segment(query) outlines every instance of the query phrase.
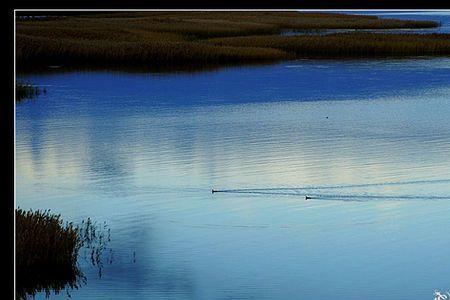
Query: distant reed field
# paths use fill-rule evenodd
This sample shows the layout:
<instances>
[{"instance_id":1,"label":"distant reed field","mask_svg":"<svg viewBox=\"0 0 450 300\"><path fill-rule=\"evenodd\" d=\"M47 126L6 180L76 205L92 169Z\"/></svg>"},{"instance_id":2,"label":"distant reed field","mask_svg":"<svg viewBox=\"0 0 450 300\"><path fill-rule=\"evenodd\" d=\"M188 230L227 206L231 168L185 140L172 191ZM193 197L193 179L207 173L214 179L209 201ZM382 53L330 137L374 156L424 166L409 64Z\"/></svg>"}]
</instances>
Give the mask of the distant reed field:
<instances>
[{"instance_id":1,"label":"distant reed field","mask_svg":"<svg viewBox=\"0 0 450 300\"><path fill-rule=\"evenodd\" d=\"M267 48L281 50L292 56L300 57L305 56L331 57L338 56L348 56L352 57L357 56L365 57L378 56L395 56L444 55L450 54L450 36L445 34L391 34L369 33L359 33L339 33L324 35L284 36L258 36L238 37L218 38L208 40L213 44L221 46L248 47L254 47Z\"/></svg>"},{"instance_id":2,"label":"distant reed field","mask_svg":"<svg viewBox=\"0 0 450 300\"><path fill-rule=\"evenodd\" d=\"M68 66L73 65L108 66L115 65L161 67L188 64L204 65L246 63L285 60L307 55L320 56L433 55L450 55L449 35L438 35L359 33L335 34L316 36L281 36L282 32L292 30L349 29L380 29L425 28L438 27L438 23L431 21L414 21L390 19L380 19L375 16L362 16L326 13L268 12L126 12L63 16L37 19L20 17L17 21L16 44L17 66L21 68L30 66L55 64Z\"/></svg>"}]
</instances>

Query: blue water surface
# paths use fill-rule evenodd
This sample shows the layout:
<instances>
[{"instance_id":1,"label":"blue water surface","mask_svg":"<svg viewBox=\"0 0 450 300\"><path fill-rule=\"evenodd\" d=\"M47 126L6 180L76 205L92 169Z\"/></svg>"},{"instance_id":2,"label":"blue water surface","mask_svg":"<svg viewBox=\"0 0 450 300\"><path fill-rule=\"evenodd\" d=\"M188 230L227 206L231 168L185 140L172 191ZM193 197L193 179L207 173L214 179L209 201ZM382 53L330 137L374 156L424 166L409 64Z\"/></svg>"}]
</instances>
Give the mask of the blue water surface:
<instances>
[{"instance_id":1,"label":"blue water surface","mask_svg":"<svg viewBox=\"0 0 450 300\"><path fill-rule=\"evenodd\" d=\"M71 299L364 299L432 299L434 290L450 290L450 263L448 256L450 245L450 58L410 58L394 60L301 60L263 66L225 68L210 72L154 74L98 71L19 75L21 79L47 89L38 98L17 103L16 111L16 206L26 209L49 209L76 223L89 217L101 224L105 221L111 230L111 240L101 275L85 256L80 257L80 266L88 281L78 289L70 291ZM65 292L49 298L60 299L69 297ZM232 191L212 194L211 188ZM316 195L306 202L305 195ZM42 292L35 297L44 300Z\"/></svg>"}]
</instances>

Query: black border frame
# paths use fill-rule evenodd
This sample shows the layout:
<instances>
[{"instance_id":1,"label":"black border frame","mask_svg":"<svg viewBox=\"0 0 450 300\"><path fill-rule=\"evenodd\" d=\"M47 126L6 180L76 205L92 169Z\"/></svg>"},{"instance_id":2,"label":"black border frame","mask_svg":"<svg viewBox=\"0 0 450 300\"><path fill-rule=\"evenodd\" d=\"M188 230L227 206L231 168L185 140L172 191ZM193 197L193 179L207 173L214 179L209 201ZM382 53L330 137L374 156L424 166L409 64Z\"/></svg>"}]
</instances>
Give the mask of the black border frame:
<instances>
[{"instance_id":1,"label":"black border frame","mask_svg":"<svg viewBox=\"0 0 450 300\"><path fill-rule=\"evenodd\" d=\"M177 10L182 9L310 9L437 9L450 9L450 1L423 1L390 0L386 1L368 0L296 0L265 1L254 4L247 2L233 0L225 1L213 1L198 0L180 3L173 2L157 2L149 0L69 0L57 3L47 0L40 1L24 0L14 2L8 0L7 7L3 12L1 20L2 31L1 38L4 52L2 56L3 66L8 70L3 82L7 87L6 93L3 97L0 119L2 160L2 170L5 174L2 184L1 212L3 213L0 226L0 234L3 252L1 268L4 273L6 280L4 281L6 289L2 291L2 299L15 299L14 278L14 194L15 191L14 154L15 145L14 140L14 74L14 9L40 9L44 11L48 9L169 9Z\"/></svg>"}]
</instances>

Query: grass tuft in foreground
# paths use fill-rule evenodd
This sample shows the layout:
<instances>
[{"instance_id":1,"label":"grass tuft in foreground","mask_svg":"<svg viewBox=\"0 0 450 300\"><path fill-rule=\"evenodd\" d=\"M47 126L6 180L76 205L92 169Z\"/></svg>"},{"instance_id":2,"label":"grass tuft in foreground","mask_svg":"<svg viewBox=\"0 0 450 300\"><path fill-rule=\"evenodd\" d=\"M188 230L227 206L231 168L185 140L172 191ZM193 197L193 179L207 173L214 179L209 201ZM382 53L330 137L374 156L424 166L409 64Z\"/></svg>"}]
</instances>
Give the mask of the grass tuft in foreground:
<instances>
[{"instance_id":1,"label":"grass tuft in foreground","mask_svg":"<svg viewBox=\"0 0 450 300\"><path fill-rule=\"evenodd\" d=\"M88 248L92 264L98 267L101 275L101 258L105 243L110 240L109 229L107 238L102 232L98 232L95 224L89 219L79 226L75 226L71 223L63 221L59 215L53 214L48 210L25 211L21 209L16 209L16 298L25 299L29 296L33 296L43 291L48 297L52 291L57 294L64 290L76 289L86 280L77 263L79 252L82 247Z\"/></svg>"},{"instance_id":2,"label":"grass tuft in foreground","mask_svg":"<svg viewBox=\"0 0 450 300\"><path fill-rule=\"evenodd\" d=\"M51 290L60 291L68 284L75 287L81 273L77 266L77 261L78 251L82 244L78 234L77 228L71 223L63 223L59 215L50 214L50 211L25 211L21 209L16 209L16 276L17 296L24 299L27 294L33 295L38 291L45 291L48 295Z\"/></svg>"}]
</instances>

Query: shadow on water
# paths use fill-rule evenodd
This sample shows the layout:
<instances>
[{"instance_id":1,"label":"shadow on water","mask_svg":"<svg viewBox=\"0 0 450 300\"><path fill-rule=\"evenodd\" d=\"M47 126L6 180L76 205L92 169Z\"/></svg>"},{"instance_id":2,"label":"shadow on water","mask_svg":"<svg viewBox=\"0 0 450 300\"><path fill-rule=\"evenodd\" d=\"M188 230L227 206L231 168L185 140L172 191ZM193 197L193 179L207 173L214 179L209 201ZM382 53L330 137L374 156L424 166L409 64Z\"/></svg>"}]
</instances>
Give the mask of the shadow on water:
<instances>
[{"instance_id":1,"label":"shadow on water","mask_svg":"<svg viewBox=\"0 0 450 300\"><path fill-rule=\"evenodd\" d=\"M53 272L49 275L47 271L41 276L36 277L32 274L28 273L23 276L19 274L16 275L16 299L27 299L31 297L34 298L37 293L45 293L45 297L48 298L53 293L57 295L65 291L70 298L70 290L78 289L87 282L86 278L80 270L79 268L70 268L72 269L61 270L58 272Z\"/></svg>"},{"instance_id":2,"label":"shadow on water","mask_svg":"<svg viewBox=\"0 0 450 300\"><path fill-rule=\"evenodd\" d=\"M120 284L121 290L130 292L135 295L140 295L142 299L179 299L180 295L183 295L183 299L196 299L195 282L192 277L190 269L184 262L177 259L167 262L161 255L161 249L151 227L140 222L141 226L137 228L131 228L127 235L134 237L139 237L139 242L128 237L126 243L121 250L125 250L122 254L118 254L113 264L107 267L107 270L109 283L113 282L113 286ZM108 286L101 291L109 297L118 290L109 286ZM148 241L151 241L151 247L146 246ZM132 248L128 247L132 244Z\"/></svg>"},{"instance_id":3,"label":"shadow on water","mask_svg":"<svg viewBox=\"0 0 450 300\"><path fill-rule=\"evenodd\" d=\"M182 62L177 64L153 65L129 65L117 63L108 66L91 64L65 65L50 65L46 66L40 65L35 65L19 66L17 69L18 73L22 75L41 74L67 73L78 72L111 72L135 74L190 74L210 72L215 72L222 69L238 67L255 67L271 65L275 63L279 63L282 60L272 60L268 61L258 61L236 62L216 63L212 62L206 63L196 63Z\"/></svg>"},{"instance_id":4,"label":"shadow on water","mask_svg":"<svg viewBox=\"0 0 450 300\"><path fill-rule=\"evenodd\" d=\"M16 299L34 298L39 293L44 293L47 299L52 293L56 295L64 293L69 297L72 290L78 289L87 283L87 279L80 268L78 260L83 258L96 268L101 279L104 263L113 264L113 250L107 246L111 240L110 230L106 222L98 224L89 218L76 227L69 223L64 226L58 215L52 215L47 211L25 212L19 209L16 215Z\"/></svg>"},{"instance_id":5,"label":"shadow on water","mask_svg":"<svg viewBox=\"0 0 450 300\"><path fill-rule=\"evenodd\" d=\"M269 66L276 64L292 62L316 61L329 62L343 61L352 62L363 62L368 60L372 61L389 62L393 60L398 61L407 61L412 59L419 60L429 60L439 56L415 55L408 55L400 56L396 55L356 56L349 57L339 56L303 55L303 56L290 59L261 61L232 62L216 63L212 62L206 63L193 63L185 62L176 64L154 65L131 65L115 63L107 66L101 65L89 64L67 65L37 65L17 66L17 73L20 75L35 75L58 74L81 72L104 72L126 74L145 74L168 75L178 74L181 75L191 75L205 73L212 73L223 70L235 68L255 68ZM442 57L447 57L443 54Z\"/></svg>"}]
</instances>

